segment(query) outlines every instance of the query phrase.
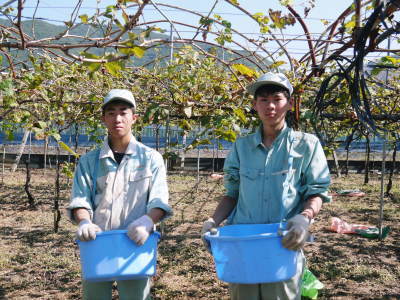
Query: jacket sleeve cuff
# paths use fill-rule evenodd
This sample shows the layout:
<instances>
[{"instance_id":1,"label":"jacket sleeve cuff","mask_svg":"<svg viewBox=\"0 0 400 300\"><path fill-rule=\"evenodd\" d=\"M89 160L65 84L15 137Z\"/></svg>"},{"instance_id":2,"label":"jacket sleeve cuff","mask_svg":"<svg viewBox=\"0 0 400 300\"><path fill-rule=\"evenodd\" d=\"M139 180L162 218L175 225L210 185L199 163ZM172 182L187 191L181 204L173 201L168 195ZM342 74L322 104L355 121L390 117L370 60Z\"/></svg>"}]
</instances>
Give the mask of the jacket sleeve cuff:
<instances>
[{"instance_id":1,"label":"jacket sleeve cuff","mask_svg":"<svg viewBox=\"0 0 400 300\"><path fill-rule=\"evenodd\" d=\"M159 221L162 221L172 216L172 211L171 207L167 204L161 201L153 200L152 202L147 205L147 214L151 209L156 208L162 209L165 213L164 217Z\"/></svg>"},{"instance_id":2,"label":"jacket sleeve cuff","mask_svg":"<svg viewBox=\"0 0 400 300\"><path fill-rule=\"evenodd\" d=\"M74 216L73 215L73 210L78 208L82 208L87 209L90 215L90 220L93 220L93 211L90 205L86 200L87 199L81 199L77 198L73 200L66 209L67 214L68 218L72 221L73 224L78 224L75 220Z\"/></svg>"}]
</instances>

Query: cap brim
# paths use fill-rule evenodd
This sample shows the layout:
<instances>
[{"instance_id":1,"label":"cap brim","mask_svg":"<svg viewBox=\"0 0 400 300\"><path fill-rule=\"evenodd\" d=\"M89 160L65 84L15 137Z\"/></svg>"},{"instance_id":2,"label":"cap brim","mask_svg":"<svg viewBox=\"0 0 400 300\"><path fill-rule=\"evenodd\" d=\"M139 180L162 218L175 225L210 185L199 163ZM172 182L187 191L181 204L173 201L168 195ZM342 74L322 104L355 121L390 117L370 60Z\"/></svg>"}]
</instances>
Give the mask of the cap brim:
<instances>
[{"instance_id":1,"label":"cap brim","mask_svg":"<svg viewBox=\"0 0 400 300\"><path fill-rule=\"evenodd\" d=\"M272 85L279 86L283 88L289 92L290 95L290 91L285 85L275 82L277 81L258 81L260 82L255 82L247 86L246 90L252 95L254 96L256 90L262 86L267 85Z\"/></svg>"},{"instance_id":2,"label":"cap brim","mask_svg":"<svg viewBox=\"0 0 400 300\"><path fill-rule=\"evenodd\" d=\"M102 107L103 108L108 105L112 103L117 101L121 101L126 103L132 107L135 107L135 105L134 105L129 101L124 98L119 97L115 97L107 101L107 103L103 104Z\"/></svg>"}]
</instances>

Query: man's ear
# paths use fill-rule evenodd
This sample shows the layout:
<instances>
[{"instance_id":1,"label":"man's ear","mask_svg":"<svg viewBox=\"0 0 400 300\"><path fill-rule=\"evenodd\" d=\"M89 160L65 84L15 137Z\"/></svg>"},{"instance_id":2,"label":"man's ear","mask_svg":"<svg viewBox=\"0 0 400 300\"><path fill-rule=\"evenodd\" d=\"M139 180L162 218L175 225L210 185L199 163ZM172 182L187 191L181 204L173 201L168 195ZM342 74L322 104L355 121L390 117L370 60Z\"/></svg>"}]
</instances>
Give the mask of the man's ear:
<instances>
[{"instance_id":1,"label":"man's ear","mask_svg":"<svg viewBox=\"0 0 400 300\"><path fill-rule=\"evenodd\" d=\"M256 110L255 108L256 104L256 100L255 96L252 100L252 108L255 112Z\"/></svg>"}]
</instances>

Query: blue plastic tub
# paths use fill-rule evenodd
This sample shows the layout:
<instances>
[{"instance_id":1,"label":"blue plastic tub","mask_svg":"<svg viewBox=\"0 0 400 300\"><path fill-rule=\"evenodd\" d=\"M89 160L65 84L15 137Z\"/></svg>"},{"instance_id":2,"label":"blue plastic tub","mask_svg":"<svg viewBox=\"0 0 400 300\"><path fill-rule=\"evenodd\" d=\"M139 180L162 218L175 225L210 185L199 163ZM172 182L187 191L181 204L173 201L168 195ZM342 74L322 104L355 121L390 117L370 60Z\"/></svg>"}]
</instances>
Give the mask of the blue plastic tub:
<instances>
[{"instance_id":1,"label":"blue plastic tub","mask_svg":"<svg viewBox=\"0 0 400 300\"><path fill-rule=\"evenodd\" d=\"M157 232L152 233L144 245L139 246L127 236L127 230L114 230L98 233L95 240L86 242L81 241L77 241L80 249L80 258L82 270L82 276L84 280L91 281L105 281L124 280L148 277L153 276L156 271L156 263L157 243L161 235Z\"/></svg>"},{"instance_id":2,"label":"blue plastic tub","mask_svg":"<svg viewBox=\"0 0 400 300\"><path fill-rule=\"evenodd\" d=\"M230 225L218 228L217 234L213 235L206 233L205 237L210 243L216 269L217 276L220 280L231 283L255 284L260 283L277 282L287 280L294 276L296 271L298 252L286 249L281 244L282 237L277 233L279 226L278 222L273 224L252 224Z\"/></svg>"}]
</instances>

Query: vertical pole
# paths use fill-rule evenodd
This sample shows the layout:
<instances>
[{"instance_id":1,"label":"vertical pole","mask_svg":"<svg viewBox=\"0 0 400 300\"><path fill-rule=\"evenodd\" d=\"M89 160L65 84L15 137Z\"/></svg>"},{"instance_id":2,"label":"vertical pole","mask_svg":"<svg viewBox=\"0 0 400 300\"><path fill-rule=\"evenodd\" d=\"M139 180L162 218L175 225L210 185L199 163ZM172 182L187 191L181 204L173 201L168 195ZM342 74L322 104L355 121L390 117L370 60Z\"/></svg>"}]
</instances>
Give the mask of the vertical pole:
<instances>
[{"instance_id":1,"label":"vertical pole","mask_svg":"<svg viewBox=\"0 0 400 300\"><path fill-rule=\"evenodd\" d=\"M200 175L199 177L200 171L200 149L198 145L197 162L197 183L199 183L200 179Z\"/></svg>"},{"instance_id":2,"label":"vertical pole","mask_svg":"<svg viewBox=\"0 0 400 300\"><path fill-rule=\"evenodd\" d=\"M390 37L389 35L387 45L388 49L389 50L390 50L391 45L391 42ZM386 84L388 81L389 72L388 69L386 69ZM390 56L391 53L388 50L387 55Z\"/></svg>"},{"instance_id":3,"label":"vertical pole","mask_svg":"<svg viewBox=\"0 0 400 300\"><path fill-rule=\"evenodd\" d=\"M168 113L166 123L165 141L164 152L164 153L168 153L167 154L165 158L165 167L167 171L168 169L168 165L169 159L168 161L168 156L170 141L169 131L170 129L170 124L169 111Z\"/></svg>"},{"instance_id":4,"label":"vertical pole","mask_svg":"<svg viewBox=\"0 0 400 300\"><path fill-rule=\"evenodd\" d=\"M53 209L54 219L54 232L57 233L59 229L59 223L61 219L61 213L59 208L60 190L60 170L59 157L60 151L59 146L57 143L56 150L56 159L55 161L56 167L55 190L54 205Z\"/></svg>"},{"instance_id":5,"label":"vertical pole","mask_svg":"<svg viewBox=\"0 0 400 300\"><path fill-rule=\"evenodd\" d=\"M29 148L28 157L28 161L30 162L32 150L32 134L29 130Z\"/></svg>"},{"instance_id":6,"label":"vertical pole","mask_svg":"<svg viewBox=\"0 0 400 300\"><path fill-rule=\"evenodd\" d=\"M383 237L382 234L383 221L384 201L384 185L385 167L386 151L387 131L385 131L384 134L383 146L382 153L382 161L381 182L380 201L379 222L379 238L381 241ZM387 69L386 71L386 84L388 81L388 77L389 73ZM390 35L388 38L388 50L390 50ZM388 51L388 55L390 55L390 51Z\"/></svg>"},{"instance_id":7,"label":"vertical pole","mask_svg":"<svg viewBox=\"0 0 400 300\"><path fill-rule=\"evenodd\" d=\"M384 198L384 180L385 168L386 148L387 133L385 130L384 136L382 154L382 162L381 177L381 181L380 200L380 204L379 223L379 238L382 239L382 234L383 218Z\"/></svg>"},{"instance_id":8,"label":"vertical pole","mask_svg":"<svg viewBox=\"0 0 400 300\"><path fill-rule=\"evenodd\" d=\"M51 161L51 157L49 154L48 157L49 168L52 169ZM48 148L48 147L50 143L50 142L47 138L47 150Z\"/></svg>"},{"instance_id":9,"label":"vertical pole","mask_svg":"<svg viewBox=\"0 0 400 300\"><path fill-rule=\"evenodd\" d=\"M70 131L69 137L69 141L68 145L69 144L68 146L72 148L72 132ZM68 156L68 163L70 163L71 159L70 160L71 156L69 150L67 154Z\"/></svg>"},{"instance_id":10,"label":"vertical pole","mask_svg":"<svg viewBox=\"0 0 400 300\"><path fill-rule=\"evenodd\" d=\"M300 94L299 94L294 97L295 104L294 119L294 125L293 123L294 129L298 130L300 126L300 106L301 98Z\"/></svg>"},{"instance_id":11,"label":"vertical pole","mask_svg":"<svg viewBox=\"0 0 400 300\"><path fill-rule=\"evenodd\" d=\"M43 172L45 176L45 173L47 165L47 160L46 162L47 158L48 142L48 138L46 135L44 142L44 170Z\"/></svg>"},{"instance_id":12,"label":"vertical pole","mask_svg":"<svg viewBox=\"0 0 400 300\"><path fill-rule=\"evenodd\" d=\"M173 26L171 22L170 27L170 61L172 64L173 58L173 49L174 45L173 34Z\"/></svg>"},{"instance_id":13,"label":"vertical pole","mask_svg":"<svg viewBox=\"0 0 400 300\"><path fill-rule=\"evenodd\" d=\"M156 150L159 151L160 141L159 130L159 126L158 124L154 125L157 127L155 127L156 141Z\"/></svg>"},{"instance_id":14,"label":"vertical pole","mask_svg":"<svg viewBox=\"0 0 400 300\"><path fill-rule=\"evenodd\" d=\"M74 134L74 150L76 153L78 149L79 139L79 134L78 125L76 122L74 128L75 129Z\"/></svg>"},{"instance_id":15,"label":"vertical pole","mask_svg":"<svg viewBox=\"0 0 400 300\"><path fill-rule=\"evenodd\" d=\"M30 132L29 130L25 130L24 133L21 143L19 147L17 155L13 164L11 168L11 172L15 172L18 166L20 160L24 152L25 146L29 136Z\"/></svg>"},{"instance_id":16,"label":"vertical pole","mask_svg":"<svg viewBox=\"0 0 400 300\"><path fill-rule=\"evenodd\" d=\"M180 165L181 172L183 172L185 165L185 151L187 140L187 134L184 130L182 138L181 160Z\"/></svg>"},{"instance_id":17,"label":"vertical pole","mask_svg":"<svg viewBox=\"0 0 400 300\"><path fill-rule=\"evenodd\" d=\"M2 184L4 183L4 179L5 167L5 144L3 144L3 150L2 165Z\"/></svg>"},{"instance_id":18,"label":"vertical pole","mask_svg":"<svg viewBox=\"0 0 400 300\"><path fill-rule=\"evenodd\" d=\"M198 152L197 150L197 184L199 184L200 178L199 173L200 175L200 148L199 146L201 145L198 145L197 148ZM197 132L200 132L200 127L199 125L199 131ZM197 136L199 135L197 134L196 134ZM198 188L198 185L197 186Z\"/></svg>"},{"instance_id":19,"label":"vertical pole","mask_svg":"<svg viewBox=\"0 0 400 300\"><path fill-rule=\"evenodd\" d=\"M340 178L341 178L341 172L339 163L335 149L333 149L332 154L334 160L335 166L337 173L337 177Z\"/></svg>"},{"instance_id":20,"label":"vertical pole","mask_svg":"<svg viewBox=\"0 0 400 300\"><path fill-rule=\"evenodd\" d=\"M214 143L216 143L215 138L215 132L213 132L213 138L212 143L213 147L212 150L212 171L214 174L215 170L215 148L216 144Z\"/></svg>"}]
</instances>

